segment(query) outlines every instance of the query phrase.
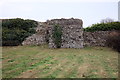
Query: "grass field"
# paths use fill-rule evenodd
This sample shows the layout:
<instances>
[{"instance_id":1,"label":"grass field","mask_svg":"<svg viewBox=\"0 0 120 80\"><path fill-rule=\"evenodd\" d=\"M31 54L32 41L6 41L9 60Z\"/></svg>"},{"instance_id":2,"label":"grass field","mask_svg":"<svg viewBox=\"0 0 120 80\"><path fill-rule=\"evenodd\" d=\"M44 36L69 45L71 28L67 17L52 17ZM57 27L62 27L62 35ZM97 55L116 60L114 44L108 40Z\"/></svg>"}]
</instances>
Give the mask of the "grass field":
<instances>
[{"instance_id":1,"label":"grass field","mask_svg":"<svg viewBox=\"0 0 120 80\"><path fill-rule=\"evenodd\" d=\"M101 47L87 47L83 49L50 49L46 47L48 46L17 46L15 47L3 47L2 50L3 50L2 55L2 77L5 78L117 78L118 76L118 53L109 48Z\"/></svg>"}]
</instances>

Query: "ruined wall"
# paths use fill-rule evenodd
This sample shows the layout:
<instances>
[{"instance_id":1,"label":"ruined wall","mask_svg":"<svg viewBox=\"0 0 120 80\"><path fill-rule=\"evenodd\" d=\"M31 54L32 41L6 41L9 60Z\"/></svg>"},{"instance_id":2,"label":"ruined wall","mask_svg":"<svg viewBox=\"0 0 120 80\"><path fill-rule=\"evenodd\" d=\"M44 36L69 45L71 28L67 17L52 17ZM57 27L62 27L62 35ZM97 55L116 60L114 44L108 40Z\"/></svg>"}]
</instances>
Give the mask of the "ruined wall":
<instances>
[{"instance_id":1,"label":"ruined wall","mask_svg":"<svg viewBox=\"0 0 120 80\"><path fill-rule=\"evenodd\" d=\"M105 44L107 39L109 36L110 35L115 33L118 31L97 31L95 32L84 32L84 36L83 34L84 40L84 46L107 46Z\"/></svg>"},{"instance_id":2,"label":"ruined wall","mask_svg":"<svg viewBox=\"0 0 120 80\"><path fill-rule=\"evenodd\" d=\"M78 19L72 19L74 18L69 19L65 19L61 18L63 19L58 19L48 20L48 21L43 23L39 23L39 24L36 30L37 33L27 38L26 39L22 44L25 45L40 45L46 43L46 41L48 41L49 47L50 48L56 48L56 45L54 44L54 40L52 36L54 30L53 29L56 23L57 24L62 28L62 41L61 48L83 48L83 29L82 24L83 24L82 20Z\"/></svg>"},{"instance_id":3,"label":"ruined wall","mask_svg":"<svg viewBox=\"0 0 120 80\"><path fill-rule=\"evenodd\" d=\"M70 19L57 19L49 20L45 22L41 23L39 21L39 24L37 28L36 29L36 34L34 34L25 39L22 44L25 45L39 45L48 43L49 44L49 48L56 48L56 45L54 44L54 40L52 36L54 29L53 29L56 23L57 24L62 28L62 41L61 48L83 48L85 46L105 46L106 40L108 36L112 33L117 32L115 31L104 31L88 32L83 32L83 26L82 28L83 23L82 20L78 19L74 19L72 18Z\"/></svg>"},{"instance_id":4,"label":"ruined wall","mask_svg":"<svg viewBox=\"0 0 120 80\"><path fill-rule=\"evenodd\" d=\"M22 45L39 45L47 43L46 42L46 29L43 25L42 23L39 23L37 28L36 29L36 33L26 38L22 43Z\"/></svg>"},{"instance_id":5,"label":"ruined wall","mask_svg":"<svg viewBox=\"0 0 120 80\"><path fill-rule=\"evenodd\" d=\"M52 36L54 36L52 34L54 30L53 29L53 28L55 25L56 24L60 25L58 26L62 28L62 41L61 48L83 48L83 32L82 23L83 25L82 20L78 19L74 19L72 18L70 19L54 19L50 21L47 21L47 22L49 26L49 36L50 34L49 39L49 47L52 48L56 48L56 47L53 40L54 40Z\"/></svg>"}]
</instances>

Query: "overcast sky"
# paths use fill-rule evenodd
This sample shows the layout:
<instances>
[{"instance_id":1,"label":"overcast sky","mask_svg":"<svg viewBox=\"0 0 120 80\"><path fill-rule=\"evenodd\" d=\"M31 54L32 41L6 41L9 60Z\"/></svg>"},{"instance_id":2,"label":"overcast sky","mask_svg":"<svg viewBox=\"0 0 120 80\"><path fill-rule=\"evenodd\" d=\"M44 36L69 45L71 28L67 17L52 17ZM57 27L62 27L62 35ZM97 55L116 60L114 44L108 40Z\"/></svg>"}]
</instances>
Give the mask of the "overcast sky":
<instances>
[{"instance_id":1,"label":"overcast sky","mask_svg":"<svg viewBox=\"0 0 120 80\"><path fill-rule=\"evenodd\" d=\"M99 22L103 19L108 18L114 19L116 22L118 19L118 1L120 0L0 0L0 17L1 19L10 18L16 18L31 19L43 22L47 20L59 18L78 18L83 20L83 27L86 27Z\"/></svg>"}]
</instances>

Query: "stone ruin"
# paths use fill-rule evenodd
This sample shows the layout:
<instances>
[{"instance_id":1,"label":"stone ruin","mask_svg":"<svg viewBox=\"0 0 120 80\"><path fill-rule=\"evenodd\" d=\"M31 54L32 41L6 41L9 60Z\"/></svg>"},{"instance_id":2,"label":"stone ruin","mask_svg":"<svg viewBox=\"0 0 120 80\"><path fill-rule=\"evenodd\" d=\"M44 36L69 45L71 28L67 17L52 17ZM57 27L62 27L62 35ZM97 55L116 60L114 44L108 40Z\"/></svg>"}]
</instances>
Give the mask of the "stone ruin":
<instances>
[{"instance_id":1,"label":"stone ruin","mask_svg":"<svg viewBox=\"0 0 120 80\"><path fill-rule=\"evenodd\" d=\"M56 44L55 46L53 39L54 40L52 36L53 36L52 34L54 30L53 31L53 27L56 25L54 24L59 24L62 29L62 39L61 48L83 48L85 46L106 46L105 44L108 36L112 33L117 32L115 31L101 31L91 32L87 32L83 31L83 26L82 28L83 23L82 20L78 19L72 19L74 18L69 19L65 19L61 18L63 19L57 19L49 20L45 22L39 22L38 27L36 29L36 34L34 34L25 39L22 44L25 45L34 45L49 44L49 48L56 48Z\"/></svg>"},{"instance_id":2,"label":"stone ruin","mask_svg":"<svg viewBox=\"0 0 120 80\"><path fill-rule=\"evenodd\" d=\"M113 32L111 31L98 31L94 32L84 32L83 36L84 38L84 46L105 46L106 41L109 34Z\"/></svg>"},{"instance_id":3,"label":"stone ruin","mask_svg":"<svg viewBox=\"0 0 120 80\"><path fill-rule=\"evenodd\" d=\"M84 41L84 46L104 46L102 47L106 46L106 41L109 37L110 36L115 34L119 34L120 32L119 30L114 30L110 31L101 31L89 32L85 32L85 30L83 35Z\"/></svg>"},{"instance_id":4,"label":"stone ruin","mask_svg":"<svg viewBox=\"0 0 120 80\"><path fill-rule=\"evenodd\" d=\"M31 36L27 37L22 43L22 45L39 45L47 43L46 42L46 27L45 29L42 23L38 23L38 25L36 29L36 33Z\"/></svg>"},{"instance_id":5,"label":"stone ruin","mask_svg":"<svg viewBox=\"0 0 120 80\"><path fill-rule=\"evenodd\" d=\"M56 47L53 40L54 40L52 36L53 31L53 27L55 26L55 24L61 25L60 26L62 29L62 41L61 48L83 48L83 32L82 23L83 25L82 20L78 19L53 19L55 20L47 21L47 22L49 26L49 36L50 34L49 41L49 47L52 48L56 48Z\"/></svg>"},{"instance_id":6,"label":"stone ruin","mask_svg":"<svg viewBox=\"0 0 120 80\"><path fill-rule=\"evenodd\" d=\"M29 36L25 41L24 40L22 44L25 45L39 45L44 44L48 42L49 46L49 48L56 48L56 46L53 40L54 40L52 36L53 36L52 34L54 30L53 31L53 26L54 28L55 24L61 25L60 26L62 29L62 37L61 37L62 39L61 48L83 48L83 26L82 28L83 23L82 20L78 19L70 18L72 19L65 19L61 18L63 19L58 19L48 20L48 21L43 23L39 23L38 27L36 29L36 34L34 34L31 36Z\"/></svg>"}]
</instances>

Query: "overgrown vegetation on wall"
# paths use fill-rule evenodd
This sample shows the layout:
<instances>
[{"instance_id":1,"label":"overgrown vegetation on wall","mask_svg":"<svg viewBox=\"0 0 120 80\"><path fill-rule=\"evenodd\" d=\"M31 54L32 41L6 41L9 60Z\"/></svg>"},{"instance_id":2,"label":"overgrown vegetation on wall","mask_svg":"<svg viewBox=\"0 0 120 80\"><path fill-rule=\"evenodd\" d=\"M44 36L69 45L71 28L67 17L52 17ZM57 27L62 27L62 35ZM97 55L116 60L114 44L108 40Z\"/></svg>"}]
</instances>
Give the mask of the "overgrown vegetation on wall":
<instances>
[{"instance_id":1,"label":"overgrown vegetation on wall","mask_svg":"<svg viewBox=\"0 0 120 80\"><path fill-rule=\"evenodd\" d=\"M56 48L60 48L61 47L62 39L61 40L62 33L62 29L59 25L55 25L53 31L54 29L53 34L53 36L54 42L56 46Z\"/></svg>"},{"instance_id":2,"label":"overgrown vegetation on wall","mask_svg":"<svg viewBox=\"0 0 120 80\"><path fill-rule=\"evenodd\" d=\"M84 29L84 31L90 32L99 31L107 31L116 30L120 30L120 22L111 22L107 23L100 23L94 24L91 26Z\"/></svg>"},{"instance_id":3,"label":"overgrown vegetation on wall","mask_svg":"<svg viewBox=\"0 0 120 80\"><path fill-rule=\"evenodd\" d=\"M25 20L20 18L16 18L14 19L3 19L2 22L2 45L5 46L11 46L20 45L24 39L34 33L35 33L35 29L33 28L37 27L37 22L33 20L27 20L29 19Z\"/></svg>"}]
</instances>

